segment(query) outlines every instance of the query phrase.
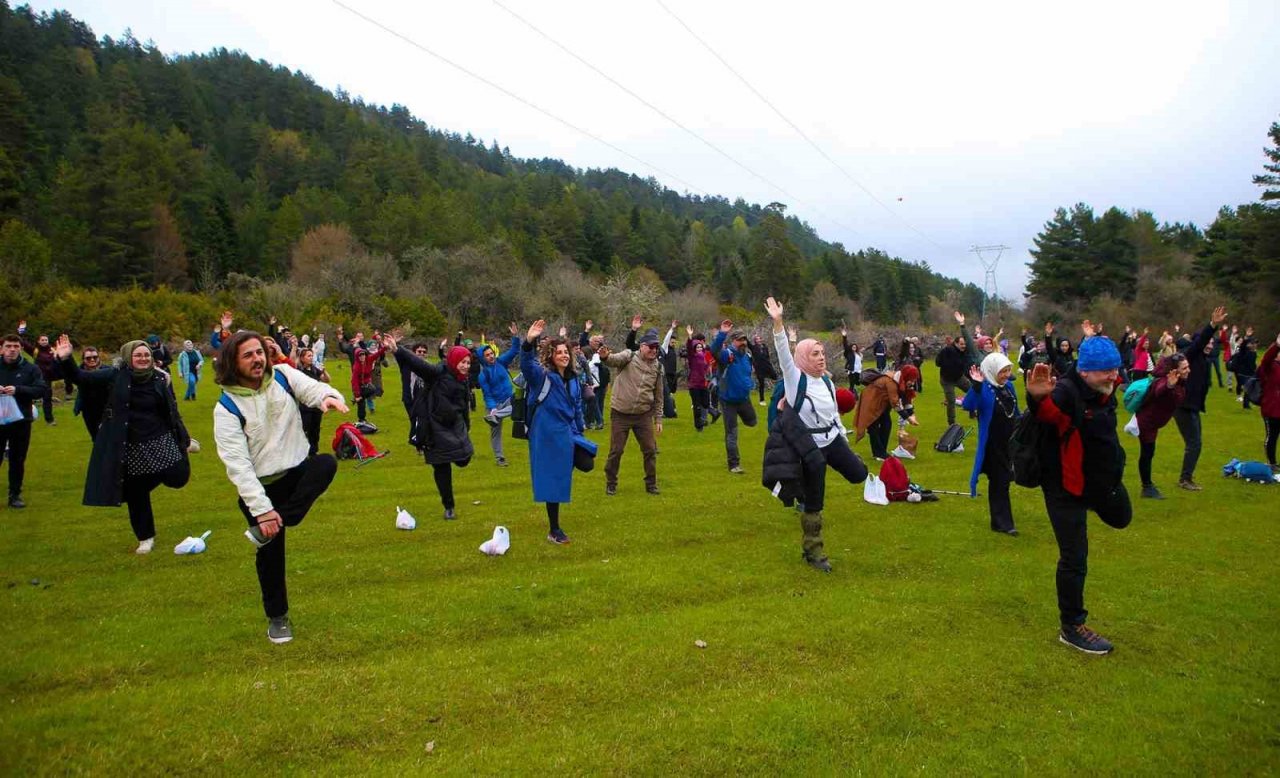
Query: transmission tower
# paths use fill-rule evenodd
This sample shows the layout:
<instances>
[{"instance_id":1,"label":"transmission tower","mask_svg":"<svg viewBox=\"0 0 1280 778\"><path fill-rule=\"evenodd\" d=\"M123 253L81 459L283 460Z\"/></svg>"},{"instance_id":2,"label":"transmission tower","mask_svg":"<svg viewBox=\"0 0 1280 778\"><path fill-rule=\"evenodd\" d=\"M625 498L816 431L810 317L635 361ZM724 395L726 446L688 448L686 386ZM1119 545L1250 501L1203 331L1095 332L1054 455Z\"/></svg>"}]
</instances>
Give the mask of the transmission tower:
<instances>
[{"instance_id":1,"label":"transmission tower","mask_svg":"<svg viewBox=\"0 0 1280 778\"><path fill-rule=\"evenodd\" d=\"M980 314L980 319L985 321L985 314L988 301L992 302L993 308L998 309L999 302L996 277L996 270L1000 257L1005 249L1009 251L1010 247L1003 245L992 245L988 246L974 246L970 249L970 253L975 253L978 257L985 270L982 307ZM988 259L983 253L989 254L995 252L995 257ZM998 310L994 311L998 316Z\"/></svg>"}]
</instances>

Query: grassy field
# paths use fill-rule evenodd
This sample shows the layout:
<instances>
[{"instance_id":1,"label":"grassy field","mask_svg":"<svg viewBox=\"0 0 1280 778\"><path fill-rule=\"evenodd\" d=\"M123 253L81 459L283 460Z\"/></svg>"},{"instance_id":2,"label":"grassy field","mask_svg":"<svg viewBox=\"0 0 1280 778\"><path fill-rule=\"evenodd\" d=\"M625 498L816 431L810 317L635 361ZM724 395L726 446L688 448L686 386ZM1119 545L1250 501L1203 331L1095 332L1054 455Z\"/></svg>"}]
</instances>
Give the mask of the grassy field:
<instances>
[{"instance_id":1,"label":"grassy field","mask_svg":"<svg viewBox=\"0 0 1280 778\"><path fill-rule=\"evenodd\" d=\"M6 642L0 673L0 771L5 774L202 772L414 773L1097 773L1268 774L1280 771L1279 490L1223 480L1219 468L1230 455L1261 458L1261 424L1219 389L1211 393L1197 495L1175 489L1182 442L1172 424L1162 434L1155 468L1166 502L1137 501L1132 527L1116 532L1091 518L1090 624L1118 645L1110 658L1087 657L1056 643L1055 545L1039 493L1014 487L1019 539L990 533L985 501L950 496L933 505L870 506L857 488L829 481L826 539L836 572L822 576L801 563L799 518L758 485L764 426L743 433L744 477L726 473L721 425L695 435L686 393L660 439L659 497L645 495L634 440L625 455L618 496L605 498L601 470L575 478L574 501L561 511L572 546L547 544L544 512L531 501L525 443L508 441L509 469L495 468L483 423L475 423L476 460L454 476L461 520L444 523L430 472L405 444L406 419L390 374L374 440L393 454L360 470L344 462L330 491L289 539L289 580L295 641L280 647L267 642L250 545L209 433L216 390L207 377L198 402L181 404L194 436L206 444L185 490L156 492L159 534L155 553L138 558L124 511L79 506L89 448L84 428L63 403L53 429L38 423L28 464L26 511L0 510L0 617ZM937 488L965 490L973 457L926 452L945 420L931 369L919 407L923 453L907 466L914 481ZM488 559L476 550L498 524L509 526L514 545L506 557ZM207 554L174 557L174 543L212 528ZM393 529L397 504L417 515L416 532ZM1137 494L1136 440L1123 436L1131 454L1126 483Z\"/></svg>"}]
</instances>

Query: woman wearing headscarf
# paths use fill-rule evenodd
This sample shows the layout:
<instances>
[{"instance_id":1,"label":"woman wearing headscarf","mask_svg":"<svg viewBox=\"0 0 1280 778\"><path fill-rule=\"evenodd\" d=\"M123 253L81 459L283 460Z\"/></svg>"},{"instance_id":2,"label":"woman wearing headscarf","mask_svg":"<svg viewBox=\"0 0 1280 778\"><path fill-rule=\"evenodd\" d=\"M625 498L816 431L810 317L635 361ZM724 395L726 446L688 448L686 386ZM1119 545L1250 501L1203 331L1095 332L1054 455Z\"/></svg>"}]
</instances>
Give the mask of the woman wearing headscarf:
<instances>
[{"instance_id":1,"label":"woman wearing headscarf","mask_svg":"<svg viewBox=\"0 0 1280 778\"><path fill-rule=\"evenodd\" d=\"M179 414L169 375L156 367L151 348L142 340L131 341L122 346L117 366L95 370L79 370L71 359L72 345L64 334L58 341L56 353L65 375L75 375L77 383L85 386L110 385L106 409L93 446L87 473L83 504L87 506L118 507L122 502L127 504L130 522L139 543L136 554L149 554L153 548L156 531L150 495L160 484L175 489L185 486L191 476L187 450L191 440Z\"/></svg>"},{"instance_id":2,"label":"woman wearing headscarf","mask_svg":"<svg viewBox=\"0 0 1280 778\"><path fill-rule=\"evenodd\" d=\"M1018 535L1013 519L1010 498L1010 485L1013 473L1008 444L1020 413L1013 384L1013 365L1005 355L995 352L985 356L981 364L970 369L971 386L962 403L964 410L978 413L978 440L970 482L971 496L976 497L979 474L986 474L988 483L988 500L991 530L1014 536Z\"/></svg>"},{"instance_id":3,"label":"woman wearing headscarf","mask_svg":"<svg viewBox=\"0 0 1280 778\"><path fill-rule=\"evenodd\" d=\"M580 379L574 369L570 345L561 338L549 339L539 346L538 340L545 328L545 321L537 320L529 328L522 346L521 369L526 385L530 469L534 501L544 503L549 523L548 541L562 545L571 542L558 523L560 504L570 502L576 457L585 465L584 457L589 458L591 443L581 437L585 428Z\"/></svg>"},{"instance_id":4,"label":"woman wearing headscarf","mask_svg":"<svg viewBox=\"0 0 1280 778\"><path fill-rule=\"evenodd\" d=\"M850 483L861 483L867 478L867 468L847 442L847 431L840 418L833 384L828 376L825 350L820 342L811 338L800 340L792 353L783 321L783 306L770 296L764 305L774 324L773 335L784 385L785 401L788 408L775 422L774 427L779 429L798 422L816 447L816 454L802 457L803 486L802 545L804 560L817 570L829 573L832 569L824 549L822 534L826 473L828 466Z\"/></svg>"},{"instance_id":5,"label":"woman wearing headscarf","mask_svg":"<svg viewBox=\"0 0 1280 778\"><path fill-rule=\"evenodd\" d=\"M184 340L183 349L179 357L179 371L186 384L186 390L184 396L184 401L194 401L196 397L196 389L199 378L199 372L204 359L191 340Z\"/></svg>"},{"instance_id":6,"label":"woman wearing headscarf","mask_svg":"<svg viewBox=\"0 0 1280 778\"><path fill-rule=\"evenodd\" d=\"M914 365L906 364L898 370L883 374L876 371L866 371L863 380L867 387L860 396L855 417L856 441L860 441L865 435L869 437L873 456L881 462L888 458L888 444L893 427L890 413L896 410L901 420L908 424L917 425L913 403L920 376L918 369Z\"/></svg>"},{"instance_id":7,"label":"woman wearing headscarf","mask_svg":"<svg viewBox=\"0 0 1280 778\"><path fill-rule=\"evenodd\" d=\"M444 364L430 363L398 344L393 334L382 334L383 352L392 351L399 366L422 379L423 387L416 395L409 413L411 426L410 441L424 456L426 463L433 468L434 477L444 509L444 520L457 519L452 482L452 466L466 467L475 453L469 436L470 424L470 405L469 372L473 353L464 346L454 346L447 352Z\"/></svg>"}]
</instances>

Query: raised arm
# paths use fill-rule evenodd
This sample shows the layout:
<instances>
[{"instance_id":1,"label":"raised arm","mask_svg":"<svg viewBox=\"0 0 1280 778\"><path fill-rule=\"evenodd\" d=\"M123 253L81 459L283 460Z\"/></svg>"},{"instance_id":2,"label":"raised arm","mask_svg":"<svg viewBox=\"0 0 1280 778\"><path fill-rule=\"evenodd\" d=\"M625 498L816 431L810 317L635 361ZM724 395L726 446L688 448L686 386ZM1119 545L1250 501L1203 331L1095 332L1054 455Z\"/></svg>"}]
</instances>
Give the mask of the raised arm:
<instances>
[{"instance_id":1,"label":"raised arm","mask_svg":"<svg viewBox=\"0 0 1280 778\"><path fill-rule=\"evenodd\" d=\"M789 345L787 333L783 320L783 306L772 297L768 297L765 302L765 308L773 323L773 336L784 383L784 389L787 402L795 406L800 374L799 368L795 365Z\"/></svg>"}]
</instances>

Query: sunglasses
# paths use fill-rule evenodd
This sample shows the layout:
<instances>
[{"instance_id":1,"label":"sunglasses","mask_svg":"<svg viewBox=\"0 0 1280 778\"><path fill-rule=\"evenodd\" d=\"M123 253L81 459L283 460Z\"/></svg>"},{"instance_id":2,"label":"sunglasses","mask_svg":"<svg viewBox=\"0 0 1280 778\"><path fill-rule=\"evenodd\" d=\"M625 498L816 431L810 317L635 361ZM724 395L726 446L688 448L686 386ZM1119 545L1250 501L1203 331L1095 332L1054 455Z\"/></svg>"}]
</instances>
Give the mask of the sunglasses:
<instances>
[{"instance_id":1,"label":"sunglasses","mask_svg":"<svg viewBox=\"0 0 1280 778\"><path fill-rule=\"evenodd\" d=\"M84 361L88 362L89 361L99 361L99 356L95 354L88 354L83 357Z\"/></svg>"}]
</instances>

